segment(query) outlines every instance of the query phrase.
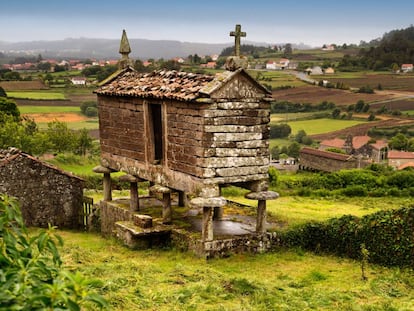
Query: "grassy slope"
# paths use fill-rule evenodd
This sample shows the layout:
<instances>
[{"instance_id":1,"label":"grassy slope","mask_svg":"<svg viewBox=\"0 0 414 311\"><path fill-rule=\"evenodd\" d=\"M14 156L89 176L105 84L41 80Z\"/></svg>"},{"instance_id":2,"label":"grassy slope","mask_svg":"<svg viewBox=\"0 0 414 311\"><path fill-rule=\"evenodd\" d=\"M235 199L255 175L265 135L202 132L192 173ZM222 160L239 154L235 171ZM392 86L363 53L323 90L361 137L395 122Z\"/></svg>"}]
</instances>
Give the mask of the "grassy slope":
<instances>
[{"instance_id":1,"label":"grassy slope","mask_svg":"<svg viewBox=\"0 0 414 311\"><path fill-rule=\"evenodd\" d=\"M324 119L323 119L318 119L314 120L293 121L288 123L292 129L292 134L296 134L300 130L304 130L309 135L319 134L338 130L353 126L358 124L365 123L365 121L349 120Z\"/></svg>"},{"instance_id":2,"label":"grassy slope","mask_svg":"<svg viewBox=\"0 0 414 311\"><path fill-rule=\"evenodd\" d=\"M320 256L300 251L279 251L274 253L258 255L235 255L226 259L212 260L207 262L188 253L181 253L174 250L156 250L132 251L111 240L105 239L95 234L77 233L65 231L61 232L66 244L61 251L66 267L103 281L102 293L108 300L114 310L302 310L412 310L414 280L411 272L398 269L388 269L376 266L368 266L368 281L362 281L359 263L355 261L328 256Z\"/></svg>"},{"instance_id":3,"label":"grassy slope","mask_svg":"<svg viewBox=\"0 0 414 311\"><path fill-rule=\"evenodd\" d=\"M9 91L8 90L7 95L12 98L30 99L43 100L61 100L65 99L65 97L63 93L57 92L37 91Z\"/></svg>"}]
</instances>

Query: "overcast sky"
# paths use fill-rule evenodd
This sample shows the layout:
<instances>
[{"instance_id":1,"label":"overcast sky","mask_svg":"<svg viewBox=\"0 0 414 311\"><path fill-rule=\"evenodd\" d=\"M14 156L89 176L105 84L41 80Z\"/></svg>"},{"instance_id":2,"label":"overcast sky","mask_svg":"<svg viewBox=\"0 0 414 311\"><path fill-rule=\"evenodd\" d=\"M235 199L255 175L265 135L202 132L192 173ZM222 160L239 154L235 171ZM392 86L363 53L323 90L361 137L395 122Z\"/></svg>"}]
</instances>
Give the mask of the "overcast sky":
<instances>
[{"instance_id":1,"label":"overcast sky","mask_svg":"<svg viewBox=\"0 0 414 311\"><path fill-rule=\"evenodd\" d=\"M414 1L389 0L294 0L288 1L266 0L210 0L206 1L188 0L125 0L121 1L93 0L0 0L0 41L16 41L59 40L67 38L97 38L120 39L122 29L126 29L129 38L139 38L155 40L174 40L194 42L219 43L232 42L228 32L233 30L235 24L242 24L242 30L247 32L247 40L251 41L273 43L303 43L314 46L333 43L358 43L362 40L367 41L380 37L386 32L396 29L406 28L414 23Z\"/></svg>"}]
</instances>

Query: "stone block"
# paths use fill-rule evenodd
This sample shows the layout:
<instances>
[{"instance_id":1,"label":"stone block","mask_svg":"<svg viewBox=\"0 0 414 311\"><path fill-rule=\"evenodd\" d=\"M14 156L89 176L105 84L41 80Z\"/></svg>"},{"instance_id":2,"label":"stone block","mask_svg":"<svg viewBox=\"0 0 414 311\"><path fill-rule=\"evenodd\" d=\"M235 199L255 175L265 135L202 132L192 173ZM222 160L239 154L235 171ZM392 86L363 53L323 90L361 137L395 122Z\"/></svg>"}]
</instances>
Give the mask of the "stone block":
<instances>
[{"instance_id":1,"label":"stone block","mask_svg":"<svg viewBox=\"0 0 414 311\"><path fill-rule=\"evenodd\" d=\"M135 225L139 227L144 229L151 228L153 225L153 218L150 216L146 215L134 214L133 217L133 221Z\"/></svg>"}]
</instances>

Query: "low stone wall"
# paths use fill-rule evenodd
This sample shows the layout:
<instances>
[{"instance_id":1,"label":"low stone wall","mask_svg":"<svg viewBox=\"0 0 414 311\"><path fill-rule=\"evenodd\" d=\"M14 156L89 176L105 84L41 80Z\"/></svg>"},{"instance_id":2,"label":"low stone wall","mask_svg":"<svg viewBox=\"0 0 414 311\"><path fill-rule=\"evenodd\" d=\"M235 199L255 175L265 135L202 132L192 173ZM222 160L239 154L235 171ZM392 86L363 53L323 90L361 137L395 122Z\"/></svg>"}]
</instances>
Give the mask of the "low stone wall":
<instances>
[{"instance_id":1,"label":"low stone wall","mask_svg":"<svg viewBox=\"0 0 414 311\"><path fill-rule=\"evenodd\" d=\"M116 236L116 231L117 229L115 224L119 221L127 221L131 220L131 214L128 209L121 206L121 202L117 201L101 201L99 205L100 205L101 234L105 236Z\"/></svg>"},{"instance_id":2,"label":"low stone wall","mask_svg":"<svg viewBox=\"0 0 414 311\"><path fill-rule=\"evenodd\" d=\"M254 234L242 236L236 236L232 238L209 241L204 243L200 239L196 239L183 230L173 230L171 237L172 240L171 245L176 248L183 251L190 251L201 257L205 257L206 259L227 257L232 254L237 253L264 253L276 248L280 245L280 241L276 233Z\"/></svg>"}]
</instances>

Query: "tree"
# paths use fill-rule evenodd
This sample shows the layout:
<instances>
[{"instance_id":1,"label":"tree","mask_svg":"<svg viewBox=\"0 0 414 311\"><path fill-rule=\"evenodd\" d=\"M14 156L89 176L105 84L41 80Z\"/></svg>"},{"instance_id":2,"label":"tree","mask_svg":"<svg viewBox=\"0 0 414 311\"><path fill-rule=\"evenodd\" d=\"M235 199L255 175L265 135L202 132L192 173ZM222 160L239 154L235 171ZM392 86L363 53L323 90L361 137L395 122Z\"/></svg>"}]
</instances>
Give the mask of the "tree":
<instances>
[{"instance_id":1,"label":"tree","mask_svg":"<svg viewBox=\"0 0 414 311\"><path fill-rule=\"evenodd\" d=\"M299 144L300 143L294 142L293 143L289 145L287 150L287 154L292 157L297 158L299 157L300 150L301 148Z\"/></svg>"},{"instance_id":2,"label":"tree","mask_svg":"<svg viewBox=\"0 0 414 311\"><path fill-rule=\"evenodd\" d=\"M284 48L284 52L283 56L287 58L290 58L292 56L293 52L292 45L289 43L287 43Z\"/></svg>"},{"instance_id":3,"label":"tree","mask_svg":"<svg viewBox=\"0 0 414 311\"><path fill-rule=\"evenodd\" d=\"M83 128L78 133L75 145L75 153L80 155L85 156L88 150L91 149L92 145L92 139L89 135L89 133L87 129Z\"/></svg>"},{"instance_id":4,"label":"tree","mask_svg":"<svg viewBox=\"0 0 414 311\"><path fill-rule=\"evenodd\" d=\"M332 112L332 118L336 119L339 118L341 111L339 108L335 108Z\"/></svg>"},{"instance_id":5,"label":"tree","mask_svg":"<svg viewBox=\"0 0 414 311\"><path fill-rule=\"evenodd\" d=\"M270 138L284 138L289 136L291 132L291 127L286 123L281 123L283 124L271 125L270 128Z\"/></svg>"},{"instance_id":6,"label":"tree","mask_svg":"<svg viewBox=\"0 0 414 311\"><path fill-rule=\"evenodd\" d=\"M362 100L358 100L358 101L355 106L354 111L358 113L358 112L362 112L363 108L364 108L365 102Z\"/></svg>"},{"instance_id":7,"label":"tree","mask_svg":"<svg viewBox=\"0 0 414 311\"><path fill-rule=\"evenodd\" d=\"M278 146L275 146L271 148L270 153L273 160L277 160L279 159L280 151Z\"/></svg>"},{"instance_id":8,"label":"tree","mask_svg":"<svg viewBox=\"0 0 414 311\"><path fill-rule=\"evenodd\" d=\"M402 150L407 150L408 145L409 141L407 137L403 134L402 133L398 133L398 134L391 138L389 142L389 146L391 149Z\"/></svg>"},{"instance_id":9,"label":"tree","mask_svg":"<svg viewBox=\"0 0 414 311\"><path fill-rule=\"evenodd\" d=\"M76 141L74 132L68 128L67 124L62 122L56 121L48 122L46 132L47 136L52 146L53 150L60 152L70 151L74 150L75 145Z\"/></svg>"},{"instance_id":10,"label":"tree","mask_svg":"<svg viewBox=\"0 0 414 311\"><path fill-rule=\"evenodd\" d=\"M4 89L0 86L0 97L7 97L7 94Z\"/></svg>"},{"instance_id":11,"label":"tree","mask_svg":"<svg viewBox=\"0 0 414 311\"><path fill-rule=\"evenodd\" d=\"M16 121L20 119L20 112L15 102L9 99L2 97L0 97L0 115L3 114L9 115L10 116L16 120ZM1 120L0 118L0 122L1 124ZM1 115L0 117L1 119Z\"/></svg>"},{"instance_id":12,"label":"tree","mask_svg":"<svg viewBox=\"0 0 414 311\"><path fill-rule=\"evenodd\" d=\"M303 138L307 136L306 132L303 130L299 130L297 134L295 136L295 141L299 143L302 143Z\"/></svg>"}]
</instances>

